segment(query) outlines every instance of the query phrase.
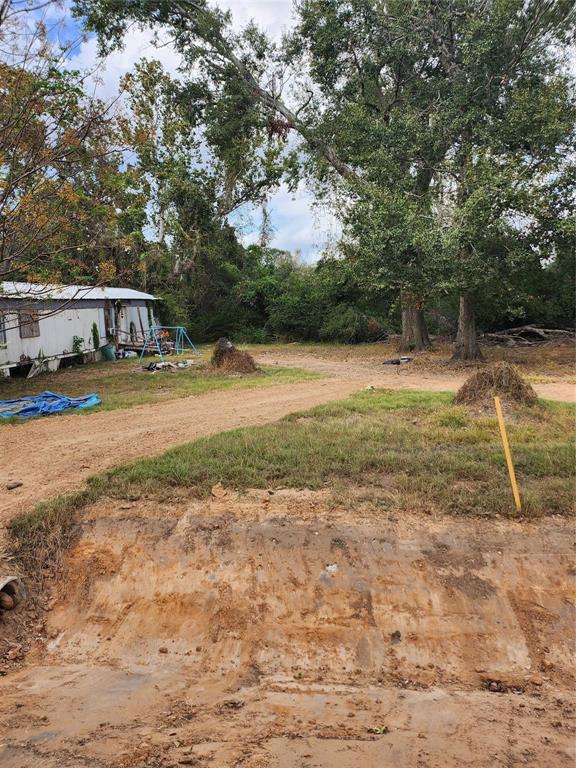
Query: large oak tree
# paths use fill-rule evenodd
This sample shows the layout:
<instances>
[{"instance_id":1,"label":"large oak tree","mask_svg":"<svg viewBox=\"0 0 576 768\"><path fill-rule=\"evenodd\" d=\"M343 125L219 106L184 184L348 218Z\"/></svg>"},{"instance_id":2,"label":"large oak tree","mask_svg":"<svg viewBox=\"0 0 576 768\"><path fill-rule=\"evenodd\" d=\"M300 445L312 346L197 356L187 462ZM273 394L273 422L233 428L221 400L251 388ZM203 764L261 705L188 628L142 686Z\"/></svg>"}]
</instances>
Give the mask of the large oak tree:
<instances>
[{"instance_id":1,"label":"large oak tree","mask_svg":"<svg viewBox=\"0 0 576 768\"><path fill-rule=\"evenodd\" d=\"M553 173L560 172L573 148L574 109L568 77L562 73L562 59L574 35L573 3L569 0L375 0L302 0L296 7L298 23L291 37L279 48L252 26L235 34L227 14L201 0L76 0L76 11L99 36L104 48L120 45L129 23L141 23L170 35L184 59L190 81L205 78L235 84L252 103L272 132L284 138L292 131L302 139L299 172L315 176L321 186L339 185L345 197L344 210L351 223L351 246L357 241L362 264L372 271L374 283L385 278L404 298L404 341L418 348L427 344L422 311L424 300L441 292L460 292L460 313L455 356L464 360L480 355L474 334L474 300L483 290L495 291L513 267L521 270L525 229L532 227L539 207L532 203Z\"/></svg>"}]
</instances>

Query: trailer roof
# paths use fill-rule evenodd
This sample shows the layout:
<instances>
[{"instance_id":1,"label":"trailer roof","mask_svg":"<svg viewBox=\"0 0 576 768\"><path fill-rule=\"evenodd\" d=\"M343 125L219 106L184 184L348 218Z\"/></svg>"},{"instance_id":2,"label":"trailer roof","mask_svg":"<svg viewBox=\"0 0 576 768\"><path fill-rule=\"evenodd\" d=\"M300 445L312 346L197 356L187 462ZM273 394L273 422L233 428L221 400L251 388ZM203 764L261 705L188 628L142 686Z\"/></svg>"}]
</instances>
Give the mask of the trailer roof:
<instances>
[{"instance_id":1,"label":"trailer roof","mask_svg":"<svg viewBox=\"0 0 576 768\"><path fill-rule=\"evenodd\" d=\"M104 286L57 285L17 282L0 282L0 298L25 299L32 299L36 301L47 300L101 300L105 299L114 300L155 300L154 295L128 288Z\"/></svg>"}]
</instances>

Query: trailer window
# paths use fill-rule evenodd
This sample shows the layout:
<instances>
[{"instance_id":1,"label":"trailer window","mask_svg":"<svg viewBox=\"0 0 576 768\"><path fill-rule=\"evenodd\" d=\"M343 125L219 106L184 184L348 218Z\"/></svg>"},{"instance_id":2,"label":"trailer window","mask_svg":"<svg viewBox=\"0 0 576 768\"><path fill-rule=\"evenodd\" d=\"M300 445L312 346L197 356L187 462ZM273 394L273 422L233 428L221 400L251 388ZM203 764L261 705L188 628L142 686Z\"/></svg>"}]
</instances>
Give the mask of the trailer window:
<instances>
[{"instance_id":1,"label":"trailer window","mask_svg":"<svg viewBox=\"0 0 576 768\"><path fill-rule=\"evenodd\" d=\"M38 313L29 311L19 311L19 324L20 338L32 338L40 336Z\"/></svg>"},{"instance_id":2,"label":"trailer window","mask_svg":"<svg viewBox=\"0 0 576 768\"><path fill-rule=\"evenodd\" d=\"M4 313L0 311L0 346L5 346L7 342L6 331L6 321Z\"/></svg>"}]
</instances>

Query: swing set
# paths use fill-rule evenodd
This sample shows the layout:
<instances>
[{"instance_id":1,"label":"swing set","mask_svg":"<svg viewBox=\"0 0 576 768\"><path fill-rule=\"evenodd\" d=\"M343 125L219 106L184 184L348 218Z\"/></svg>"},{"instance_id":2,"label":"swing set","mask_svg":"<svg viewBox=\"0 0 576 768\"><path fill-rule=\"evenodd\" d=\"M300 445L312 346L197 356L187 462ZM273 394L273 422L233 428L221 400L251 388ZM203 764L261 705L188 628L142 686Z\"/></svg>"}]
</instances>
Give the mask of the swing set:
<instances>
[{"instance_id":1,"label":"swing set","mask_svg":"<svg viewBox=\"0 0 576 768\"><path fill-rule=\"evenodd\" d=\"M166 343L170 338L172 332L175 332L174 348L169 351L177 355L185 354L186 343L194 354L198 354L198 351L188 335L185 327L181 326L151 326L146 335L139 359L142 360L146 352L157 352L163 363L166 352Z\"/></svg>"}]
</instances>

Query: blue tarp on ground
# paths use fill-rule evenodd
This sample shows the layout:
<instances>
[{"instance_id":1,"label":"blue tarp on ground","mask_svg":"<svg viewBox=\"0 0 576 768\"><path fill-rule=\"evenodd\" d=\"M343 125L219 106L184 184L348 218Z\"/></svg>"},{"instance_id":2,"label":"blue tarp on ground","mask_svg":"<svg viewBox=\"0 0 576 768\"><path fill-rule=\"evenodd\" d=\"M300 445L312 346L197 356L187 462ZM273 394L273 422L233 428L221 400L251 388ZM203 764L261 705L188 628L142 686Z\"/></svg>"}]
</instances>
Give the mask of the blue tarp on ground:
<instances>
[{"instance_id":1,"label":"blue tarp on ground","mask_svg":"<svg viewBox=\"0 0 576 768\"><path fill-rule=\"evenodd\" d=\"M93 393L79 397L71 398L48 391L45 391L37 395L10 400L0 400L0 418L9 418L14 417L29 418L34 416L54 414L69 409L87 408L99 405L101 401L97 394Z\"/></svg>"}]
</instances>

